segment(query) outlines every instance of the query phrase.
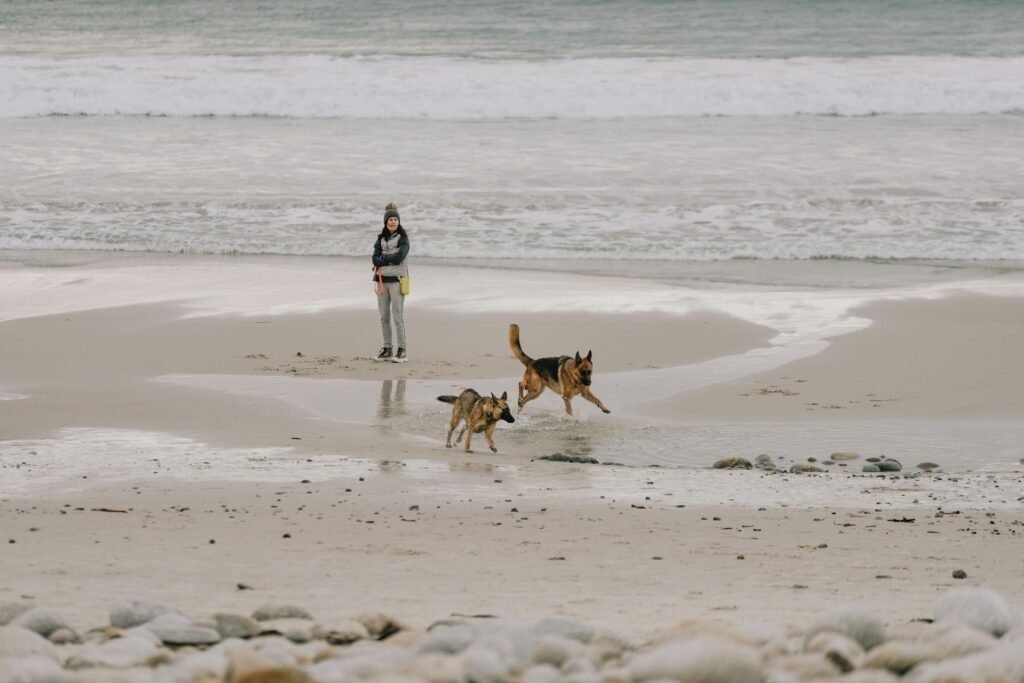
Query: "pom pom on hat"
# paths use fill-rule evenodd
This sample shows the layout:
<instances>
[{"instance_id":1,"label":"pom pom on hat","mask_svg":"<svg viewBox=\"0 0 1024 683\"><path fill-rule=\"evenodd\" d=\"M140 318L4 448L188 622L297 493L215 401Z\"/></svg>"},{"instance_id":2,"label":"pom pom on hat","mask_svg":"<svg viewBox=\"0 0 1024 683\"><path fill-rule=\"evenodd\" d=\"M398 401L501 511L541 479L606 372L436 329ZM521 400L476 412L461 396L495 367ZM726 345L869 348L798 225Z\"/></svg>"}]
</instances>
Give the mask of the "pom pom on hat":
<instances>
[{"instance_id":1,"label":"pom pom on hat","mask_svg":"<svg viewBox=\"0 0 1024 683\"><path fill-rule=\"evenodd\" d=\"M400 220L400 216L397 207L393 202L389 202L385 208L384 219L384 223L386 224L389 218L394 217Z\"/></svg>"}]
</instances>

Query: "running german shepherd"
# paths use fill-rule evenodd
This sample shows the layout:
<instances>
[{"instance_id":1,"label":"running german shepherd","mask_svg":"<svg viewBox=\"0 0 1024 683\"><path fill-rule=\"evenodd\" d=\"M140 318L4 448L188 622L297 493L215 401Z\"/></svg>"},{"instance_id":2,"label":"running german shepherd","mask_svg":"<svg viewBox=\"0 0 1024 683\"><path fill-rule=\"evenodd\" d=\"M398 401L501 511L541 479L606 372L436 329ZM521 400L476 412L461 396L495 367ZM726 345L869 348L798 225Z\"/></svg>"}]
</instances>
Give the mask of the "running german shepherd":
<instances>
[{"instance_id":1,"label":"running german shepherd","mask_svg":"<svg viewBox=\"0 0 1024 683\"><path fill-rule=\"evenodd\" d=\"M578 395L593 403L605 413L611 412L589 389L593 367L591 350L583 358L577 350L574 358L567 356L539 358L535 360L526 355L522 350L519 339L519 325L511 324L509 330L509 341L513 356L526 367L523 378L519 384L518 405L520 412L526 403L536 398L548 387L560 394L564 402L566 413L572 415L571 399Z\"/></svg>"},{"instance_id":2,"label":"running german shepherd","mask_svg":"<svg viewBox=\"0 0 1024 683\"><path fill-rule=\"evenodd\" d=\"M474 433L484 432L491 451L496 453L497 449L493 440L493 433L498 421L502 420L513 424L515 420L510 412L507 400L507 392L503 392L500 398L491 393L490 397L483 397L473 389L465 389L459 396L445 395L436 397L439 401L454 404L446 442L447 449L452 447L451 437L459 422L466 422L455 441L457 445L461 440L463 435L468 432L464 451L471 454L471 438Z\"/></svg>"}]
</instances>

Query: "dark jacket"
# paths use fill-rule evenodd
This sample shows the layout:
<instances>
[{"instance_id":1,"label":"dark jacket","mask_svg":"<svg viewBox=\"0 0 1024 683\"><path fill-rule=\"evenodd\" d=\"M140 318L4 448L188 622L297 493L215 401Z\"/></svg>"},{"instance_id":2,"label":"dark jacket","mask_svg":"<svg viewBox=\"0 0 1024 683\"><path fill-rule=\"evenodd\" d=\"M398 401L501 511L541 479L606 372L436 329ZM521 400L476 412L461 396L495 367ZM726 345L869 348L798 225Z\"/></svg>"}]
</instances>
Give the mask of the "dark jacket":
<instances>
[{"instance_id":1,"label":"dark jacket","mask_svg":"<svg viewBox=\"0 0 1024 683\"><path fill-rule=\"evenodd\" d=\"M410 243L407 235L398 234L397 248L394 248L394 239L386 239L380 234L374 244L372 260L374 267L382 268L382 275L381 279L385 282L398 282L400 276L408 275L408 270L405 261L410 249ZM373 277L377 279L376 272Z\"/></svg>"}]
</instances>

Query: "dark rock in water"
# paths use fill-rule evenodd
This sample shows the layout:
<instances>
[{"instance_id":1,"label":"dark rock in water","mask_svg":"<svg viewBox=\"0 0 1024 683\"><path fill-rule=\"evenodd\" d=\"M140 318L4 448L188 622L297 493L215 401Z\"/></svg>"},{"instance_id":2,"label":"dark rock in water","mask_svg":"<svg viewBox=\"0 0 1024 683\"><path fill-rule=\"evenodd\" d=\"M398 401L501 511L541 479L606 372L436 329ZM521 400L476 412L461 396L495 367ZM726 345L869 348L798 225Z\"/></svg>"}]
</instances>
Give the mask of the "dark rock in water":
<instances>
[{"instance_id":1,"label":"dark rock in water","mask_svg":"<svg viewBox=\"0 0 1024 683\"><path fill-rule=\"evenodd\" d=\"M561 453L555 453L537 458L541 460L587 464L599 464L598 460L592 457L586 456L578 456L568 455Z\"/></svg>"},{"instance_id":2,"label":"dark rock in water","mask_svg":"<svg viewBox=\"0 0 1024 683\"><path fill-rule=\"evenodd\" d=\"M887 459L878 463L879 471L888 472L894 472L903 470L900 462L894 459Z\"/></svg>"},{"instance_id":3,"label":"dark rock in water","mask_svg":"<svg viewBox=\"0 0 1024 683\"><path fill-rule=\"evenodd\" d=\"M953 570L952 577L956 579L963 579L967 578L967 573L961 569Z\"/></svg>"},{"instance_id":4,"label":"dark rock in water","mask_svg":"<svg viewBox=\"0 0 1024 683\"><path fill-rule=\"evenodd\" d=\"M918 468L925 471L930 471L941 467L937 464L932 462L922 462L917 465Z\"/></svg>"},{"instance_id":5,"label":"dark rock in water","mask_svg":"<svg viewBox=\"0 0 1024 683\"><path fill-rule=\"evenodd\" d=\"M867 472L876 473L881 471L879 466L875 464L867 464L862 467L862 472Z\"/></svg>"},{"instance_id":6,"label":"dark rock in water","mask_svg":"<svg viewBox=\"0 0 1024 683\"><path fill-rule=\"evenodd\" d=\"M749 460L742 458L735 457L721 460L718 461L713 464L713 468L718 469L750 469L754 466Z\"/></svg>"},{"instance_id":7,"label":"dark rock in water","mask_svg":"<svg viewBox=\"0 0 1024 683\"><path fill-rule=\"evenodd\" d=\"M869 457L865 460L872 463L877 463L881 461L882 459L883 458L875 457Z\"/></svg>"}]
</instances>

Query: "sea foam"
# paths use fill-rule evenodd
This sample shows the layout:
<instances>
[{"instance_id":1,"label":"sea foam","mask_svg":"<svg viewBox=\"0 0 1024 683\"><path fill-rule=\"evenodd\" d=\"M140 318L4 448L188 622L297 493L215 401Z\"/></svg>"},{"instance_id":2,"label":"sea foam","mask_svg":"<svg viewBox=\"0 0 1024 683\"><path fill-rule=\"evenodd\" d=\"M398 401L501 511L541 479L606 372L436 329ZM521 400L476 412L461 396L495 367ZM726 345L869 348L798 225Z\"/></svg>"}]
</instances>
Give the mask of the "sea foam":
<instances>
[{"instance_id":1,"label":"sea foam","mask_svg":"<svg viewBox=\"0 0 1024 683\"><path fill-rule=\"evenodd\" d=\"M596 58L544 60L481 60L446 58L334 58L326 55L243 57L221 56L48 59L12 57L0 59L0 119L56 115L214 117L379 118L450 120L531 119L609 119L643 117L750 116L771 117L802 115L857 116L888 114L1003 114L1024 112L1024 57L913 57L749 59L670 58Z\"/></svg>"}]
</instances>

